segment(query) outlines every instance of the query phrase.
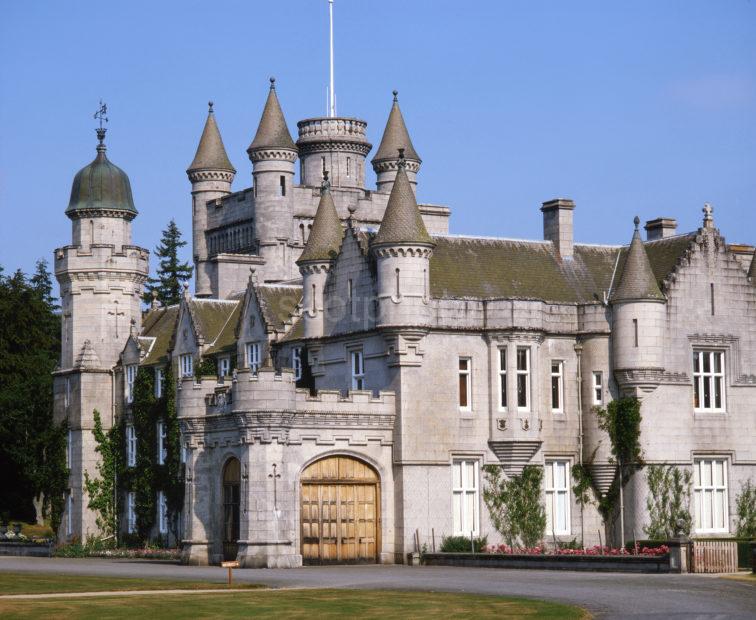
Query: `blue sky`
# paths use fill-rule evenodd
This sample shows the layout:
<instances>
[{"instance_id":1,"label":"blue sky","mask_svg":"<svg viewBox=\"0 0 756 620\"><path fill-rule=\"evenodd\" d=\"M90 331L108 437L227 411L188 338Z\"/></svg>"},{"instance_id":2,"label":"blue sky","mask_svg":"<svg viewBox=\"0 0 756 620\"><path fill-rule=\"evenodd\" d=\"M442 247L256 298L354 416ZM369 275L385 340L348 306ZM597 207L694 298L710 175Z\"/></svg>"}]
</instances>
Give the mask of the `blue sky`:
<instances>
[{"instance_id":1,"label":"blue sky","mask_svg":"<svg viewBox=\"0 0 756 620\"><path fill-rule=\"evenodd\" d=\"M339 114L366 119L371 140L377 147L395 87L416 148L424 160L419 182L419 199L452 206L452 233L541 238L540 202L559 196L576 200L576 240L592 243L627 243L634 218L677 217L682 231L700 227L703 202L713 203L715 222L729 241L756 243L756 0L539 1L336 0L336 88ZM235 191L251 185L251 166L245 151L254 134L267 92L268 75L276 75L279 95L293 135L298 119L324 114L327 76L327 0L64 2L3 2L0 34L0 266L30 270L39 257L50 259L53 248L70 242L70 223L64 215L74 174L95 157L94 112L101 97L109 106L108 156L129 174L139 215L134 224L134 242L153 250L168 220L174 216L187 239L191 238L190 187L184 172L194 154L211 98L230 158L237 169Z\"/></svg>"}]
</instances>

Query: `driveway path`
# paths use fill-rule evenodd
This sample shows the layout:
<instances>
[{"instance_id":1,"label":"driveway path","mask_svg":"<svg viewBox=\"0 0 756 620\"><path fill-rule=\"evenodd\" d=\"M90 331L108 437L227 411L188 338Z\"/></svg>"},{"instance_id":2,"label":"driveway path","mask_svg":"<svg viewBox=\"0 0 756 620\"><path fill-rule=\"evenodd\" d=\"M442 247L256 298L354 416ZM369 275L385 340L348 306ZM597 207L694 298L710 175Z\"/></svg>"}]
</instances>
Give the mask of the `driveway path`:
<instances>
[{"instance_id":1,"label":"driveway path","mask_svg":"<svg viewBox=\"0 0 756 620\"><path fill-rule=\"evenodd\" d=\"M705 575L645 575L579 572L437 567L371 566L338 566L285 569L234 570L234 581L261 584L276 588L305 587L368 589L399 589L460 592L520 596L567 602L585 607L600 619L635 618L695 619L708 618L756 619L756 584ZM189 567L168 562L128 560L0 557L0 571L29 572L150 578L224 581L227 570L217 567Z\"/></svg>"}]
</instances>

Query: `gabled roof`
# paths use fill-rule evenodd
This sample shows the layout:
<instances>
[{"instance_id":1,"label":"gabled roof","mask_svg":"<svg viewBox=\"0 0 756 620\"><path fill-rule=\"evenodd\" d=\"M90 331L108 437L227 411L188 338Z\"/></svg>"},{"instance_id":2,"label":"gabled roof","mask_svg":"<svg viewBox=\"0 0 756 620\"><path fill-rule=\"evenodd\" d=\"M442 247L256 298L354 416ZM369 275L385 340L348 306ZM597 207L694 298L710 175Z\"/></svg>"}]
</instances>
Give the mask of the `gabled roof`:
<instances>
[{"instance_id":1,"label":"gabled roof","mask_svg":"<svg viewBox=\"0 0 756 620\"><path fill-rule=\"evenodd\" d=\"M248 153L261 149L279 148L297 151L297 148L290 134L276 94L275 85L275 79L271 78L271 84L268 96L255 137L247 150Z\"/></svg>"},{"instance_id":2,"label":"gabled roof","mask_svg":"<svg viewBox=\"0 0 756 620\"><path fill-rule=\"evenodd\" d=\"M334 204L330 189L326 186L321 191L321 196L308 239L304 249L297 261L298 264L306 261L331 260L338 254L343 238L343 229Z\"/></svg>"},{"instance_id":3,"label":"gabled roof","mask_svg":"<svg viewBox=\"0 0 756 620\"><path fill-rule=\"evenodd\" d=\"M655 274L638 230L639 218L635 217L635 229L631 243L626 254L621 274L617 280L610 296L610 302L641 300L663 301L665 298L661 291Z\"/></svg>"},{"instance_id":4,"label":"gabled roof","mask_svg":"<svg viewBox=\"0 0 756 620\"><path fill-rule=\"evenodd\" d=\"M219 318L226 316L225 322L206 351L206 355L211 355L234 350L236 347L236 330L239 320L242 306L242 302L238 301L234 306L230 314L225 311L219 311Z\"/></svg>"},{"instance_id":5,"label":"gabled roof","mask_svg":"<svg viewBox=\"0 0 756 620\"><path fill-rule=\"evenodd\" d=\"M213 110L213 103L210 101L208 115L195 156L187 171L188 172L203 170L220 170L236 172L227 155L215 118Z\"/></svg>"},{"instance_id":6,"label":"gabled roof","mask_svg":"<svg viewBox=\"0 0 756 620\"><path fill-rule=\"evenodd\" d=\"M154 338L154 342L142 362L144 365L163 364L167 362L167 356L178 317L178 305L149 310L143 317L141 337L148 338Z\"/></svg>"},{"instance_id":7,"label":"gabled roof","mask_svg":"<svg viewBox=\"0 0 756 620\"><path fill-rule=\"evenodd\" d=\"M398 159L398 149L403 148L406 159L414 160L420 162L421 160L414 148L404 121L398 102L397 91L393 91L394 97L392 106L379 147L371 162L376 162L384 160L394 160Z\"/></svg>"},{"instance_id":8,"label":"gabled roof","mask_svg":"<svg viewBox=\"0 0 756 620\"><path fill-rule=\"evenodd\" d=\"M268 284L266 285L257 285L256 288L258 301L265 321L269 329L279 332L284 332L294 319L296 311L302 299L302 286L277 284Z\"/></svg>"},{"instance_id":9,"label":"gabled roof","mask_svg":"<svg viewBox=\"0 0 756 620\"><path fill-rule=\"evenodd\" d=\"M231 300L199 299L194 298L187 301L188 306L197 337L206 345L212 346L218 339L240 302Z\"/></svg>"},{"instance_id":10,"label":"gabled roof","mask_svg":"<svg viewBox=\"0 0 756 620\"><path fill-rule=\"evenodd\" d=\"M401 244L412 243L433 244L432 240L426 229L416 201L415 195L409 182L404 166L400 163L379 230L374 240L374 244Z\"/></svg>"}]
</instances>

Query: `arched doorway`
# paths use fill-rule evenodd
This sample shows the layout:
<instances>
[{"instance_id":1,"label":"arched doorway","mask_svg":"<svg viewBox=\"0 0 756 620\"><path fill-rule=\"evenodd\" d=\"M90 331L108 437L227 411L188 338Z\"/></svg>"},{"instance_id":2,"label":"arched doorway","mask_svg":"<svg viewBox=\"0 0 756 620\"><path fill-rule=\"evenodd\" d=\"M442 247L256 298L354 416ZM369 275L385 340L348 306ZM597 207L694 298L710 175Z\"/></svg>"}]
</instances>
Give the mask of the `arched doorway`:
<instances>
[{"instance_id":1,"label":"arched doorway","mask_svg":"<svg viewBox=\"0 0 756 620\"><path fill-rule=\"evenodd\" d=\"M332 456L314 462L301 473L301 550L304 564L353 563L377 563L380 550L380 487L378 475L373 468L358 459L347 456Z\"/></svg>"},{"instance_id":2,"label":"arched doorway","mask_svg":"<svg viewBox=\"0 0 756 620\"><path fill-rule=\"evenodd\" d=\"M235 560L238 552L238 542L240 534L240 463L238 459L232 458L226 462L223 471L223 555L224 561Z\"/></svg>"}]
</instances>

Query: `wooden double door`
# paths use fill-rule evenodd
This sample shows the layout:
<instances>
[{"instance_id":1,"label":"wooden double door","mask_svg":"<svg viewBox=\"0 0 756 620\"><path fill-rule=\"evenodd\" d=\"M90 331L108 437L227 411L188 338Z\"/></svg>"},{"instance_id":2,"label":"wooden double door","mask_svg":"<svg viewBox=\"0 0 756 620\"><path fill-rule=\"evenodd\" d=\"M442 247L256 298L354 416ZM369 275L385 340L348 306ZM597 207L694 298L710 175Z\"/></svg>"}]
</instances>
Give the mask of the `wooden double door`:
<instances>
[{"instance_id":1,"label":"wooden double door","mask_svg":"<svg viewBox=\"0 0 756 620\"><path fill-rule=\"evenodd\" d=\"M327 458L312 464L303 473L301 483L301 540L303 563L308 564L353 563L374 563L378 561L380 542L380 494L378 476L370 466L354 458L341 456Z\"/></svg>"}]
</instances>

